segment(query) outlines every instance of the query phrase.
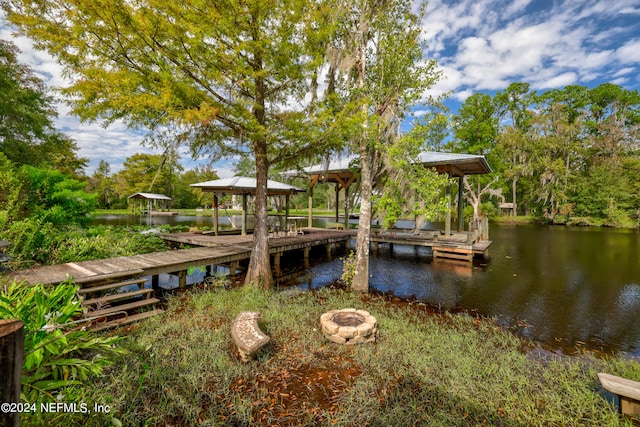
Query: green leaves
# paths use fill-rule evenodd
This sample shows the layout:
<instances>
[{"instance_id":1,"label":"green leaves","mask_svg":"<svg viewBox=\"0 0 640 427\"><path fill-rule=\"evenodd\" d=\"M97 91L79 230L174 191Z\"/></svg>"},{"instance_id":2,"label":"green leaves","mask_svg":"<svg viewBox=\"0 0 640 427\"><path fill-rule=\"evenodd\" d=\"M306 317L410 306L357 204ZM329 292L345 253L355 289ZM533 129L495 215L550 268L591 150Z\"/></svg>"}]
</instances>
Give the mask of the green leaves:
<instances>
[{"instance_id":1,"label":"green leaves","mask_svg":"<svg viewBox=\"0 0 640 427\"><path fill-rule=\"evenodd\" d=\"M99 375L105 366L110 363L108 356L123 352L113 346L119 341L118 337L99 337L80 328L72 323L83 312L76 292L78 288L69 281L55 286L46 287L42 285L31 286L15 282L5 287L4 293L0 293L0 319L21 319L25 324L24 358L22 381L22 400L31 403L52 400L51 392L60 388L82 383L92 376Z\"/></svg>"}]
</instances>

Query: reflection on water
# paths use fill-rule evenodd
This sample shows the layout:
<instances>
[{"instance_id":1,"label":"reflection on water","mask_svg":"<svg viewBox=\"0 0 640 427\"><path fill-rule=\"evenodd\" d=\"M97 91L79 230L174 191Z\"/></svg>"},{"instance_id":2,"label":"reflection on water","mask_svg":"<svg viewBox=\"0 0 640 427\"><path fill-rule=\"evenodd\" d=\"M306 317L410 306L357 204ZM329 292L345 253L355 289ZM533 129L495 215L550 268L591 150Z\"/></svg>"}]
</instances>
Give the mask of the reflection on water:
<instances>
[{"instance_id":1,"label":"reflection on water","mask_svg":"<svg viewBox=\"0 0 640 427\"><path fill-rule=\"evenodd\" d=\"M517 331L522 336L558 349L579 347L627 352L633 356L640 356L640 243L640 233L634 230L592 229L566 227L493 225L491 231L491 261L485 265L477 264L471 269L443 263L433 263L428 249L421 248L417 253L413 247L395 245L392 252L382 247L377 256L372 256L370 264L370 287L382 292L393 292L396 296L409 297L447 309L462 309L497 318L500 323ZM341 275L342 261L336 259L312 267L304 277L298 278L297 285L303 288L325 286Z\"/></svg>"},{"instance_id":2,"label":"reflection on water","mask_svg":"<svg viewBox=\"0 0 640 427\"><path fill-rule=\"evenodd\" d=\"M395 245L392 252L382 244L377 255L372 255L370 266L370 287L382 292L392 292L399 297L411 297L443 308L468 310L497 318L500 323L513 328L523 336L556 348L584 347L594 349L619 350L640 357L640 232L636 230L523 225L502 225L492 224L490 234L493 244L490 248L491 260L487 265L476 264L473 269L432 262L430 249ZM342 275L342 262L338 255L331 260L324 259L323 249L313 253L312 260L320 260L286 286L307 289L329 285ZM187 217L175 216L151 218L165 223L206 225L210 217ZM289 262L292 268L299 266L301 260L297 255L283 256L283 263ZM321 227L333 219L314 219L314 226Z\"/></svg>"}]
</instances>

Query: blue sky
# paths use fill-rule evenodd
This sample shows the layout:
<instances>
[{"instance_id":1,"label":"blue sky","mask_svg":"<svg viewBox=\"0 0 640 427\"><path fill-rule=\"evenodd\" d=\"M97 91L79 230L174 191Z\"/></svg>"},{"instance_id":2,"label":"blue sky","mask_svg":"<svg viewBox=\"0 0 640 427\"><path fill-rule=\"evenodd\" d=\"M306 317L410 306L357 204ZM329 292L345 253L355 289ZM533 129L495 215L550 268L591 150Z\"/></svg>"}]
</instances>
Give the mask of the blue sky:
<instances>
[{"instance_id":1,"label":"blue sky","mask_svg":"<svg viewBox=\"0 0 640 427\"><path fill-rule=\"evenodd\" d=\"M632 90L640 88L640 0L430 0L423 23L427 45L426 58L436 59L445 76L428 93L434 95L450 92L449 105L455 108L471 94L478 92L494 93L517 81L528 82L534 90L540 91L575 84L593 87L605 82L611 82ZM91 159L86 174L91 174L101 159L110 162L113 172L119 170L125 158L137 152L154 152L140 145L144 135L130 131L121 122L104 129L98 124L81 124L77 118L68 115L68 107L60 103L56 127L75 140L80 148L79 155ZM31 66L50 87L61 87L67 83L61 76L61 67L44 52L35 50L28 39L14 37L3 19L0 23L0 38L14 41L22 51L20 61ZM223 178L232 175L232 160L213 164ZM187 169L197 163L185 155L182 162Z\"/></svg>"}]
</instances>

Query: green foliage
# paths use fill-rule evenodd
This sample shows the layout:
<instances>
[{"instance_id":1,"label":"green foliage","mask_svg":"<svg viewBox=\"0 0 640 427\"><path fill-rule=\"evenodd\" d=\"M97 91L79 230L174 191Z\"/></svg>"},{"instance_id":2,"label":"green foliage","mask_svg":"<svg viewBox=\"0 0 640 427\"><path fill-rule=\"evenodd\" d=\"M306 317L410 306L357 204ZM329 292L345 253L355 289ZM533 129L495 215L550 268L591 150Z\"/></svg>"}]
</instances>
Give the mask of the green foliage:
<instances>
[{"instance_id":1,"label":"green foliage","mask_svg":"<svg viewBox=\"0 0 640 427\"><path fill-rule=\"evenodd\" d=\"M65 227L55 227L41 218L30 218L20 221L12 222L7 229L0 234L3 238L12 242L10 252L17 262L32 260L42 264L55 264L76 261L135 255L139 254L166 250L167 247L163 240L153 233L142 233L147 228L137 227L121 227L101 226L86 228L69 226Z\"/></svg>"},{"instance_id":2,"label":"green foliage","mask_svg":"<svg viewBox=\"0 0 640 427\"><path fill-rule=\"evenodd\" d=\"M569 86L539 94L532 91L527 83L513 83L503 92L498 92L492 101L496 111L492 114L482 115L476 98L469 97L454 120L456 132L452 146L457 152L474 146L474 141L482 135L481 129L489 129L498 118L499 128L493 143L489 137L483 151L498 177L495 186L500 188L508 201L516 200L519 212L533 215L540 219L556 223L622 226L638 226L631 221L640 217L638 184L640 149L640 95L637 90L628 90L608 82L591 89L579 86Z\"/></svg>"},{"instance_id":3,"label":"green foliage","mask_svg":"<svg viewBox=\"0 0 640 427\"><path fill-rule=\"evenodd\" d=\"M12 183L15 187L9 190L7 198L7 210L11 219L18 220L28 217L39 217L55 225L66 224L86 224L91 221L91 214L96 208L96 197L83 191L84 183L65 175L58 171L45 168L24 165L19 168L14 168L15 176Z\"/></svg>"},{"instance_id":4,"label":"green foliage","mask_svg":"<svg viewBox=\"0 0 640 427\"><path fill-rule=\"evenodd\" d=\"M353 281L355 275L356 269L356 261L355 252L351 251L346 257L342 258L343 264L343 272L341 276L342 282L348 287L350 287Z\"/></svg>"},{"instance_id":5,"label":"green foliage","mask_svg":"<svg viewBox=\"0 0 640 427\"><path fill-rule=\"evenodd\" d=\"M32 286L21 283L14 282L5 286L0 296L0 319L19 319L25 323L24 357L21 401L30 403L51 402L57 401L55 394L59 389L84 383L91 377L95 377L101 374L105 366L111 363L109 357L122 351L113 346L119 341L119 337L99 337L92 333L81 329L72 322L82 314L82 308L76 292L78 287L69 282L50 287L39 285Z\"/></svg>"},{"instance_id":6,"label":"green foliage","mask_svg":"<svg viewBox=\"0 0 640 427\"><path fill-rule=\"evenodd\" d=\"M85 165L88 160L78 158L75 153L77 145L64 135L54 130L52 120L55 115L53 98L47 94L47 89L41 80L37 78L30 68L17 62L17 58L19 51L15 45L5 40L0 40L0 99L0 153L18 165L26 164L57 169L69 174L78 174Z\"/></svg>"}]
</instances>

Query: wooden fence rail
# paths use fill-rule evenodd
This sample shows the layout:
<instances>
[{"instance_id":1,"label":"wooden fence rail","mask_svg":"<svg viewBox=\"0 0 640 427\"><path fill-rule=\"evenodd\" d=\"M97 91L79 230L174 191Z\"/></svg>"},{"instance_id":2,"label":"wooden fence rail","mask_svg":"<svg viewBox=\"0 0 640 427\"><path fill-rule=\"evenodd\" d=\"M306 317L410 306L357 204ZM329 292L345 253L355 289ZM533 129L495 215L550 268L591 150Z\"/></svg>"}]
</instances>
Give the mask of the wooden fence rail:
<instances>
[{"instance_id":1,"label":"wooden fence rail","mask_svg":"<svg viewBox=\"0 0 640 427\"><path fill-rule=\"evenodd\" d=\"M20 403L21 380L21 376L24 348L24 323L19 320L0 320L0 404ZM0 427L15 427L19 426L19 415L18 411L13 412L4 410L0 412Z\"/></svg>"}]
</instances>

